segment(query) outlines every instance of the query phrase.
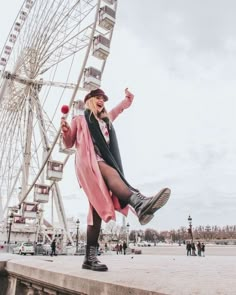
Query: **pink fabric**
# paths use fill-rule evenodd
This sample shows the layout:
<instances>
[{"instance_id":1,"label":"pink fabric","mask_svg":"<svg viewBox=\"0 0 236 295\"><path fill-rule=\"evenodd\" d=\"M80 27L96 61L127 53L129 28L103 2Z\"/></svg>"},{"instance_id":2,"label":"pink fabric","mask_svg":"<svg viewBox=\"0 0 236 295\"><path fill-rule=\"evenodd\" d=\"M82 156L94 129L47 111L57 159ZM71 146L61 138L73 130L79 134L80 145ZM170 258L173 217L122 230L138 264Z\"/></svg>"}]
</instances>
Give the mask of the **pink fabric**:
<instances>
[{"instance_id":1,"label":"pink fabric","mask_svg":"<svg viewBox=\"0 0 236 295\"><path fill-rule=\"evenodd\" d=\"M117 197L113 195L108 189L101 174L97 161L92 140L89 131L84 115L79 115L74 117L71 124L71 128L67 132L63 134L64 143L67 148L71 148L75 144L76 149L75 162L75 168L78 181L88 198L90 205L87 221L89 225L93 225L92 208L93 206L95 208L101 218L106 222L116 219L115 210L116 210L127 216L129 208L129 205L122 209L120 207ZM126 98L114 108L109 113L111 121L114 121L123 110L127 108L132 104L133 98Z\"/></svg>"}]
</instances>

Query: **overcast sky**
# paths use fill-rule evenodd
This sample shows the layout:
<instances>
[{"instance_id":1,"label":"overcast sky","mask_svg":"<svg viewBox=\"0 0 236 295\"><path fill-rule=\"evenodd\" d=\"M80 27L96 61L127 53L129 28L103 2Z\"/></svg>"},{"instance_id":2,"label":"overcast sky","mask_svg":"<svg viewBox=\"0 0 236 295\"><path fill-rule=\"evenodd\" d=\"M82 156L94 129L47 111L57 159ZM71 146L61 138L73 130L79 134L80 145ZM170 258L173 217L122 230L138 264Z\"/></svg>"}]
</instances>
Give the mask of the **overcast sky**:
<instances>
[{"instance_id":1,"label":"overcast sky","mask_svg":"<svg viewBox=\"0 0 236 295\"><path fill-rule=\"evenodd\" d=\"M144 193L152 194L164 187L170 187L172 191L171 198L165 207L156 213L156 218L147 226L158 230L175 228L188 225L187 218L191 214L194 225L218 225L235 224L236 192L236 144L235 119L236 105L235 101L236 91L236 22L235 17L236 1L208 0L191 1L187 0L148 0L144 1L136 0L118 0L117 22L114 31L110 54L103 77L102 87L110 97L108 109L123 99L125 86L136 95L132 107L119 117L115 123L121 151L126 178ZM79 189L76 180L72 182L68 172L62 184L63 195L77 195L72 199L66 198L65 205L68 216L79 216L84 224L87 213L86 198ZM22 1L10 0L3 3L4 9L1 19L0 47L2 47ZM130 212L128 220L132 228L140 227L135 217ZM69 164L73 167L73 158Z\"/></svg>"}]
</instances>

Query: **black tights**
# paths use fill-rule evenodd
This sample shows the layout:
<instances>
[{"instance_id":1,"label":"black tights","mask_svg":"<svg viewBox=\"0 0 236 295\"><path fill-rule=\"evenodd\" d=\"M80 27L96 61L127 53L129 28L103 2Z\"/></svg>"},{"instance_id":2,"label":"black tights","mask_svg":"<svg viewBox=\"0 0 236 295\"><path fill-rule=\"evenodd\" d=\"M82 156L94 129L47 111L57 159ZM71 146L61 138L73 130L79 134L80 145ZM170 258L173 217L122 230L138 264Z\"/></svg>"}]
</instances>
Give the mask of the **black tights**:
<instances>
[{"instance_id":1,"label":"black tights","mask_svg":"<svg viewBox=\"0 0 236 295\"><path fill-rule=\"evenodd\" d=\"M97 246L98 242L99 235L101 226L101 219L100 217L94 208L93 209L93 225L88 225L87 228L87 245L90 246Z\"/></svg>"},{"instance_id":2,"label":"black tights","mask_svg":"<svg viewBox=\"0 0 236 295\"><path fill-rule=\"evenodd\" d=\"M116 170L105 163L106 162L101 161L99 162L98 163L99 167L104 180L109 190L122 201L127 201L130 197L132 194L132 192L128 187L123 181ZM87 228L87 245L92 246L97 246L101 225L101 219L97 212L96 212L94 208L93 209L93 225L88 225Z\"/></svg>"},{"instance_id":3,"label":"black tights","mask_svg":"<svg viewBox=\"0 0 236 295\"><path fill-rule=\"evenodd\" d=\"M113 168L108 165L104 162L103 161L99 161L98 163L101 173L106 184L109 189L114 195L118 197L119 200L123 201L127 201L130 197L132 195L132 191L129 188L124 182L121 178L117 171Z\"/></svg>"}]
</instances>

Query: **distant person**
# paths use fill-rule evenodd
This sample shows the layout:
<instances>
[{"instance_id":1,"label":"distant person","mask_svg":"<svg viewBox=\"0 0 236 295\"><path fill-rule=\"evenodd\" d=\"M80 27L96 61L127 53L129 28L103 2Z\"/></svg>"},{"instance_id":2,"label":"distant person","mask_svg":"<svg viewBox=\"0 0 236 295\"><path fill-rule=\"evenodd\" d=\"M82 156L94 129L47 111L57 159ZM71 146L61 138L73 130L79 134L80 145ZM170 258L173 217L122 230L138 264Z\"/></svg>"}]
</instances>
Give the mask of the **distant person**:
<instances>
[{"instance_id":1,"label":"distant person","mask_svg":"<svg viewBox=\"0 0 236 295\"><path fill-rule=\"evenodd\" d=\"M97 256L101 255L100 248L100 244L98 242L97 244Z\"/></svg>"},{"instance_id":2,"label":"distant person","mask_svg":"<svg viewBox=\"0 0 236 295\"><path fill-rule=\"evenodd\" d=\"M51 256L54 256L52 255L56 256L56 239L53 239L52 243L51 244Z\"/></svg>"},{"instance_id":3,"label":"distant person","mask_svg":"<svg viewBox=\"0 0 236 295\"><path fill-rule=\"evenodd\" d=\"M197 246L197 250L198 256L201 256L201 245L200 241L198 241Z\"/></svg>"},{"instance_id":4,"label":"distant person","mask_svg":"<svg viewBox=\"0 0 236 295\"><path fill-rule=\"evenodd\" d=\"M186 247L187 252L187 256L191 256L191 251L192 247L190 242L187 242Z\"/></svg>"},{"instance_id":5,"label":"distant person","mask_svg":"<svg viewBox=\"0 0 236 295\"><path fill-rule=\"evenodd\" d=\"M100 245L101 244L97 243L97 250L96 248L97 252L97 256L100 256L101 254L100 249Z\"/></svg>"},{"instance_id":6,"label":"distant person","mask_svg":"<svg viewBox=\"0 0 236 295\"><path fill-rule=\"evenodd\" d=\"M116 251L117 256L119 253L119 244L117 243L115 247Z\"/></svg>"},{"instance_id":7,"label":"distant person","mask_svg":"<svg viewBox=\"0 0 236 295\"><path fill-rule=\"evenodd\" d=\"M194 242L193 241L191 245L192 251L192 256L197 256L196 253L196 247Z\"/></svg>"},{"instance_id":8,"label":"distant person","mask_svg":"<svg viewBox=\"0 0 236 295\"><path fill-rule=\"evenodd\" d=\"M63 116L61 119L61 128L63 135L63 141L66 148L76 147L75 166L75 170L80 187L82 187L89 201L89 209L87 231L87 242L85 258L81 268L96 271L107 271L108 267L97 259L96 254L96 247L101 227L102 220L107 223L111 220L115 220L115 211L118 211L127 216L130 206L133 208L141 225L147 224L154 216L155 212L164 206L170 197L171 191L169 188L164 188L153 196L148 198L142 194L140 191L129 184L124 175L117 139L113 125L113 121L126 109L132 104L134 96L126 87L124 100L109 112L106 109L105 104L108 99L108 97L102 89L96 89L92 90L85 96L83 101L78 101L78 115L74 116L70 127ZM132 145L132 140L128 139L130 145ZM137 161L137 167L142 170L140 166ZM136 119L140 120L141 116Z\"/></svg>"},{"instance_id":9,"label":"distant person","mask_svg":"<svg viewBox=\"0 0 236 295\"><path fill-rule=\"evenodd\" d=\"M123 252L125 256L126 254L127 244L124 240L123 245Z\"/></svg>"},{"instance_id":10,"label":"distant person","mask_svg":"<svg viewBox=\"0 0 236 295\"><path fill-rule=\"evenodd\" d=\"M202 242L201 247L202 256L205 257L205 244L203 243Z\"/></svg>"},{"instance_id":11,"label":"distant person","mask_svg":"<svg viewBox=\"0 0 236 295\"><path fill-rule=\"evenodd\" d=\"M105 244L105 252L109 251L108 250L108 246L106 242Z\"/></svg>"},{"instance_id":12,"label":"distant person","mask_svg":"<svg viewBox=\"0 0 236 295\"><path fill-rule=\"evenodd\" d=\"M123 247L121 243L119 246L119 253L122 254Z\"/></svg>"}]
</instances>

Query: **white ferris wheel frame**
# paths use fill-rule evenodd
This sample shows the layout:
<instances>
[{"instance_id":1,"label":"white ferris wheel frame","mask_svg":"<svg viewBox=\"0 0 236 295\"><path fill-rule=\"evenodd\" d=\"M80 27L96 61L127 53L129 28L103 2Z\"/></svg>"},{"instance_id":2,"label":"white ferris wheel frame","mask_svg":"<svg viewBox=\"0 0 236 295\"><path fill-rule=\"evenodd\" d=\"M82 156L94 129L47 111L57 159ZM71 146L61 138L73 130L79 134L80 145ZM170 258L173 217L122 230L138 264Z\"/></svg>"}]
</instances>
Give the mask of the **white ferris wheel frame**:
<instances>
[{"instance_id":1,"label":"white ferris wheel frame","mask_svg":"<svg viewBox=\"0 0 236 295\"><path fill-rule=\"evenodd\" d=\"M6 68L11 55L12 54L6 51L10 48L9 42L12 46L12 50L17 41L20 31L16 30L17 26L20 21L20 28L22 29L36 1L29 0L25 0L14 22L0 56L1 61L6 61L6 64L0 65L0 72L2 80L2 84L0 86L0 107L1 105L1 100L8 86L7 84L8 80L25 85L25 89L27 92L26 96L28 96L30 92L33 97L37 99L38 94L42 87L46 86L72 89L73 92L68 104L70 107L74 104L78 91L88 91L81 86L85 70L88 65L88 61L91 54L91 51L95 34L101 32L101 28L99 28L99 12L101 8L101 4L112 4L115 11L117 10L117 0L83 0L88 3L96 2L96 11L94 14L94 20L90 27L90 37L86 47L86 51L82 65L80 69L76 83L69 83L50 81L45 81L41 79L27 78L12 72L5 71ZM44 172L46 164L52 159L52 154L58 142L61 133L60 130L57 131L54 140L49 144L48 139L44 132L42 126L41 135L44 140L45 148L47 152L43 154L43 162L34 179L26 189L26 187L22 190L18 204L14 207L20 207L27 199L39 179L44 177ZM67 223L65 211L58 182L51 182L52 194L53 194L57 209L58 216L63 228L66 233L68 238L71 239ZM17 174L11 190L2 213L7 217L9 213L8 207L11 199L11 194L13 191L18 178L22 172L21 168ZM28 151L28 158L25 158L25 164L22 169L26 170L26 166L30 164L30 150L31 146L25 147L26 155ZM114 27L105 33L106 38L111 42ZM36 103L37 111L42 122L43 122L42 110L40 109L39 104ZM103 73L107 59L104 59L100 65L100 72ZM32 139L32 130L27 130L28 134L27 137ZM65 166L70 156L68 153L63 162ZM30 172L25 171L26 183L28 178L26 174ZM27 7L27 14L22 18L23 15ZM15 38L14 43L10 42L11 38ZM1 194L0 196L0 204L1 202Z\"/></svg>"}]
</instances>

